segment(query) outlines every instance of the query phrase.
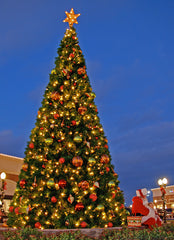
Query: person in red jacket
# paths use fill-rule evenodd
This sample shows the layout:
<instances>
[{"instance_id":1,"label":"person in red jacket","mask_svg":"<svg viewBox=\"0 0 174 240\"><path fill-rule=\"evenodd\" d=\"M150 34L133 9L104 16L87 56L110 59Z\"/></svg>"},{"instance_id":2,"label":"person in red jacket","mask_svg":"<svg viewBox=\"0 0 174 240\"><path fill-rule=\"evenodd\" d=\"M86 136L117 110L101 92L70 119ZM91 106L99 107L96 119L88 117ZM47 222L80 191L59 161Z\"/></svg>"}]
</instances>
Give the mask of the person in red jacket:
<instances>
[{"instance_id":1,"label":"person in red jacket","mask_svg":"<svg viewBox=\"0 0 174 240\"><path fill-rule=\"evenodd\" d=\"M154 228L156 226L161 226L161 222L159 218L157 216L154 209L150 206L148 205L148 201L146 195L147 197L147 190L148 189L144 188L136 191L136 195L138 196L133 197L132 202L133 202L132 207L132 213L136 215L139 214L140 214L143 216L141 221L143 225L147 225L150 229Z\"/></svg>"}]
</instances>

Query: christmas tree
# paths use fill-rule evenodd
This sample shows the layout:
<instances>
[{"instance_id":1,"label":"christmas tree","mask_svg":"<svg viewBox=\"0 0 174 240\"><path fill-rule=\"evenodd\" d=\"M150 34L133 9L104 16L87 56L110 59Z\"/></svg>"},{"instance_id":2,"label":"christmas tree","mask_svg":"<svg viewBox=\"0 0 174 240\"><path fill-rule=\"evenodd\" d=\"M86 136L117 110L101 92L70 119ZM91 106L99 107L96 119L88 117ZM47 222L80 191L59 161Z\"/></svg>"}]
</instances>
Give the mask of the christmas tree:
<instances>
[{"instance_id":1,"label":"christmas tree","mask_svg":"<svg viewBox=\"0 0 174 240\"><path fill-rule=\"evenodd\" d=\"M55 68L51 71L50 80L46 89L42 103L38 113L34 129L31 131L30 140L27 145L25 153L24 163L21 170L15 193L9 211L8 225L14 228L24 226L28 226L45 229L53 228L106 227L118 226L125 223L126 216L125 214L123 193L118 186L119 183L117 174L114 171L114 167L111 163L111 157L108 148L108 142L99 119L97 108L94 101L95 95L92 90L86 69L85 60L79 45L77 35L72 23L77 23L77 17L81 14L75 14L72 8L69 14L66 12L67 17L64 21L69 23L70 28L66 30L65 34L58 50L58 56L55 62Z\"/></svg>"}]
</instances>

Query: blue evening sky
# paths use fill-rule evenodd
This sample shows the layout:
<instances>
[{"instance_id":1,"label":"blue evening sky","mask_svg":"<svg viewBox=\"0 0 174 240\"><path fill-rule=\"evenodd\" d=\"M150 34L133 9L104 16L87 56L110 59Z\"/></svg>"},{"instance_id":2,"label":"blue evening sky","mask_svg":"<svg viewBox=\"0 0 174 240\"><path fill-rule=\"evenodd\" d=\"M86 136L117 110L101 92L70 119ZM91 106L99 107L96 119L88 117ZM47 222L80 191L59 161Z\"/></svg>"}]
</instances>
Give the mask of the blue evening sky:
<instances>
[{"instance_id":1,"label":"blue evening sky","mask_svg":"<svg viewBox=\"0 0 174 240\"><path fill-rule=\"evenodd\" d=\"M136 190L145 187L149 189L157 187L157 179L166 176L169 180L169 184L174 184L174 87L174 0L168 0L92 0L85 1L81 0L0 0L0 140L0 153L8 154L24 158L24 151L31 131L35 124L36 116L42 100L45 89L49 81L49 74L54 65L54 61L57 54L57 49L69 24L61 22L66 18L65 11L69 11L74 8L75 13L82 13L78 20L79 24L75 26L78 35L79 43L85 57L87 68L87 73L96 96L96 102L99 112L99 116L109 143L109 147L112 157L112 161L119 176L120 186L124 193L126 204L130 204Z\"/></svg>"}]
</instances>

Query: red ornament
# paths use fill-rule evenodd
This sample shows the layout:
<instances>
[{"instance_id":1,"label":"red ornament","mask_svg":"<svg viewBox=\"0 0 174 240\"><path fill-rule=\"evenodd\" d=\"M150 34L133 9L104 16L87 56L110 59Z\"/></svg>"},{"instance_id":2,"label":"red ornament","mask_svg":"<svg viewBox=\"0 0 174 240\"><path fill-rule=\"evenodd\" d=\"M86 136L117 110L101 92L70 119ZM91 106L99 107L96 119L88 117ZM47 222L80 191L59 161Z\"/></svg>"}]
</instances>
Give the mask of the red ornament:
<instances>
[{"instance_id":1,"label":"red ornament","mask_svg":"<svg viewBox=\"0 0 174 240\"><path fill-rule=\"evenodd\" d=\"M75 40L77 38L74 36L72 36L72 39Z\"/></svg>"},{"instance_id":2,"label":"red ornament","mask_svg":"<svg viewBox=\"0 0 174 240\"><path fill-rule=\"evenodd\" d=\"M62 156L59 160L59 163L63 164L65 161L65 160Z\"/></svg>"},{"instance_id":3,"label":"red ornament","mask_svg":"<svg viewBox=\"0 0 174 240\"><path fill-rule=\"evenodd\" d=\"M14 208L13 206L10 206L9 209L10 212L13 212Z\"/></svg>"},{"instance_id":4,"label":"red ornament","mask_svg":"<svg viewBox=\"0 0 174 240\"><path fill-rule=\"evenodd\" d=\"M60 186L58 187L65 188L67 183L66 180L63 179L59 180L58 184Z\"/></svg>"},{"instance_id":5,"label":"red ornament","mask_svg":"<svg viewBox=\"0 0 174 240\"><path fill-rule=\"evenodd\" d=\"M51 199L52 204L53 203L56 203L57 201L57 199L54 195Z\"/></svg>"},{"instance_id":6,"label":"red ornament","mask_svg":"<svg viewBox=\"0 0 174 240\"><path fill-rule=\"evenodd\" d=\"M35 224L35 228L36 228L40 229L41 227L41 226L40 222L36 222Z\"/></svg>"},{"instance_id":7,"label":"red ornament","mask_svg":"<svg viewBox=\"0 0 174 240\"><path fill-rule=\"evenodd\" d=\"M84 74L86 73L84 72L86 72L84 68L79 68L77 71L77 72L79 75Z\"/></svg>"},{"instance_id":8,"label":"red ornament","mask_svg":"<svg viewBox=\"0 0 174 240\"><path fill-rule=\"evenodd\" d=\"M92 199L93 202L97 200L97 195L95 194L90 194L89 198Z\"/></svg>"},{"instance_id":9,"label":"red ornament","mask_svg":"<svg viewBox=\"0 0 174 240\"><path fill-rule=\"evenodd\" d=\"M112 198L115 198L116 194L114 192L110 193L112 194Z\"/></svg>"},{"instance_id":10,"label":"red ornament","mask_svg":"<svg viewBox=\"0 0 174 240\"><path fill-rule=\"evenodd\" d=\"M106 172L109 172L110 170L110 168L108 167L106 167Z\"/></svg>"},{"instance_id":11,"label":"red ornament","mask_svg":"<svg viewBox=\"0 0 174 240\"><path fill-rule=\"evenodd\" d=\"M43 164L42 167L43 168L45 169L46 166Z\"/></svg>"},{"instance_id":12,"label":"red ornament","mask_svg":"<svg viewBox=\"0 0 174 240\"><path fill-rule=\"evenodd\" d=\"M68 198L68 202L70 202L72 204L74 200L74 197L70 194Z\"/></svg>"},{"instance_id":13,"label":"red ornament","mask_svg":"<svg viewBox=\"0 0 174 240\"><path fill-rule=\"evenodd\" d=\"M83 228L85 228L87 225L88 224L84 221L80 223L80 226Z\"/></svg>"},{"instance_id":14,"label":"red ornament","mask_svg":"<svg viewBox=\"0 0 174 240\"><path fill-rule=\"evenodd\" d=\"M25 163L22 165L22 169L25 171L29 170L28 169L28 165L29 164Z\"/></svg>"},{"instance_id":15,"label":"red ornament","mask_svg":"<svg viewBox=\"0 0 174 240\"><path fill-rule=\"evenodd\" d=\"M78 110L79 114L84 115L86 113L87 109L86 107L82 106L83 107L79 107Z\"/></svg>"},{"instance_id":16,"label":"red ornament","mask_svg":"<svg viewBox=\"0 0 174 240\"><path fill-rule=\"evenodd\" d=\"M89 183L86 181L82 181L77 185L80 187L84 190L88 189L89 187Z\"/></svg>"},{"instance_id":17,"label":"red ornament","mask_svg":"<svg viewBox=\"0 0 174 240\"><path fill-rule=\"evenodd\" d=\"M54 119L60 118L58 117L61 116L57 113L55 114L54 115Z\"/></svg>"},{"instance_id":18,"label":"red ornament","mask_svg":"<svg viewBox=\"0 0 174 240\"><path fill-rule=\"evenodd\" d=\"M20 214L19 210L21 209L18 207L16 207L14 211L17 215Z\"/></svg>"},{"instance_id":19,"label":"red ornament","mask_svg":"<svg viewBox=\"0 0 174 240\"><path fill-rule=\"evenodd\" d=\"M123 209L124 208L124 204L121 204L120 209Z\"/></svg>"},{"instance_id":20,"label":"red ornament","mask_svg":"<svg viewBox=\"0 0 174 240\"><path fill-rule=\"evenodd\" d=\"M37 187L37 183L35 182L33 183L32 184L32 185L34 188Z\"/></svg>"},{"instance_id":21,"label":"red ornament","mask_svg":"<svg viewBox=\"0 0 174 240\"><path fill-rule=\"evenodd\" d=\"M63 91L64 85L61 85L60 88L61 91Z\"/></svg>"},{"instance_id":22,"label":"red ornament","mask_svg":"<svg viewBox=\"0 0 174 240\"><path fill-rule=\"evenodd\" d=\"M21 179L19 183L22 188L25 188L26 181L27 180L23 179L22 180Z\"/></svg>"},{"instance_id":23,"label":"red ornament","mask_svg":"<svg viewBox=\"0 0 174 240\"><path fill-rule=\"evenodd\" d=\"M105 164L109 163L110 160L108 155L105 154L101 156L100 162Z\"/></svg>"},{"instance_id":24,"label":"red ornament","mask_svg":"<svg viewBox=\"0 0 174 240\"><path fill-rule=\"evenodd\" d=\"M59 100L60 96L58 92L53 92L51 95L51 99L56 101Z\"/></svg>"},{"instance_id":25,"label":"red ornament","mask_svg":"<svg viewBox=\"0 0 174 240\"><path fill-rule=\"evenodd\" d=\"M29 148L33 149L34 147L34 143L32 141L29 145Z\"/></svg>"},{"instance_id":26,"label":"red ornament","mask_svg":"<svg viewBox=\"0 0 174 240\"><path fill-rule=\"evenodd\" d=\"M106 144L103 146L108 149L108 145Z\"/></svg>"},{"instance_id":27,"label":"red ornament","mask_svg":"<svg viewBox=\"0 0 174 240\"><path fill-rule=\"evenodd\" d=\"M113 227L113 223L111 222L109 222L108 225L108 227Z\"/></svg>"},{"instance_id":28,"label":"red ornament","mask_svg":"<svg viewBox=\"0 0 174 240\"><path fill-rule=\"evenodd\" d=\"M80 211L84 209L84 207L83 203L80 202L76 204L75 207L75 211Z\"/></svg>"},{"instance_id":29,"label":"red ornament","mask_svg":"<svg viewBox=\"0 0 174 240\"><path fill-rule=\"evenodd\" d=\"M72 53L70 53L69 58L74 58L75 55Z\"/></svg>"},{"instance_id":30,"label":"red ornament","mask_svg":"<svg viewBox=\"0 0 174 240\"><path fill-rule=\"evenodd\" d=\"M74 127L76 125L76 121L74 120L71 121L71 122Z\"/></svg>"},{"instance_id":31,"label":"red ornament","mask_svg":"<svg viewBox=\"0 0 174 240\"><path fill-rule=\"evenodd\" d=\"M72 164L77 167L78 167L82 166L83 162L82 158L78 156L74 157L72 160Z\"/></svg>"},{"instance_id":32,"label":"red ornament","mask_svg":"<svg viewBox=\"0 0 174 240\"><path fill-rule=\"evenodd\" d=\"M66 220L65 222L65 226L69 226L69 220Z\"/></svg>"}]
</instances>

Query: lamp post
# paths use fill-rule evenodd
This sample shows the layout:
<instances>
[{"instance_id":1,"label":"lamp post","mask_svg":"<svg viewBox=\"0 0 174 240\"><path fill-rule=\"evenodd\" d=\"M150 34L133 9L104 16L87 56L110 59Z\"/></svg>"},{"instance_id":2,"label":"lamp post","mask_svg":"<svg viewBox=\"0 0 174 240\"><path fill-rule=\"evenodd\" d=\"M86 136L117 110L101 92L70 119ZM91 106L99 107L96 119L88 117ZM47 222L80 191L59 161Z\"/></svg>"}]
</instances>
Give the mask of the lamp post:
<instances>
[{"instance_id":1,"label":"lamp post","mask_svg":"<svg viewBox=\"0 0 174 240\"><path fill-rule=\"evenodd\" d=\"M168 182L167 178L162 178L164 179L159 179L158 182L158 186L159 184L162 195L161 197L163 202L163 220L165 224L166 222L166 208L165 210L166 202L165 196L166 194L166 189L165 191L166 187L166 186Z\"/></svg>"},{"instance_id":2,"label":"lamp post","mask_svg":"<svg viewBox=\"0 0 174 240\"><path fill-rule=\"evenodd\" d=\"M2 182L0 190L0 201L1 205L0 206L0 211L2 216L2 220L4 215L5 215L4 208L4 204L5 190L5 183L6 173L4 172L3 171L0 175L1 180Z\"/></svg>"}]
</instances>

